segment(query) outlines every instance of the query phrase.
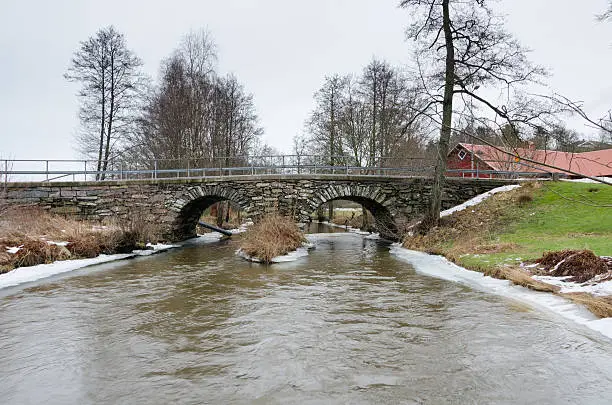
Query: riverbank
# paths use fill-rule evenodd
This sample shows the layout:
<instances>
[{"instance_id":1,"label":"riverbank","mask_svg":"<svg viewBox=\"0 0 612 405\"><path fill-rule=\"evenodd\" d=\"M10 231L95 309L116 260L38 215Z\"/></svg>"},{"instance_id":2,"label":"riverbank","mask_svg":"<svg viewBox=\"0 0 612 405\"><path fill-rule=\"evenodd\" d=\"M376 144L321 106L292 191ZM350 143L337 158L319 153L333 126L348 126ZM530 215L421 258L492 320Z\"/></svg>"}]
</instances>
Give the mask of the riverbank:
<instances>
[{"instance_id":1,"label":"riverbank","mask_svg":"<svg viewBox=\"0 0 612 405\"><path fill-rule=\"evenodd\" d=\"M29 207L7 209L0 217L0 274L23 268L69 260L93 259L102 255L106 257L118 254L129 254L135 251L156 250L155 246L160 247L166 245L158 245L159 240L155 226L137 215L126 221L101 224L97 222L79 221L58 215L54 215L40 209Z\"/></svg>"},{"instance_id":2,"label":"riverbank","mask_svg":"<svg viewBox=\"0 0 612 405\"><path fill-rule=\"evenodd\" d=\"M416 232L405 239L402 246L406 248L444 256L457 265L536 290L559 294L587 307L599 317L612 317L612 282L606 280L612 277L612 269L600 271L596 278L589 277L580 283L569 283L567 277L556 277L547 271L554 269L562 259L546 269L534 262L545 253L570 249L580 251L589 250L600 256L612 256L612 216L612 188L604 185L569 182L545 182L541 183L525 183L519 188L492 196L479 204L443 217L440 226L424 234ZM589 263L585 263L584 272L592 271Z\"/></svg>"},{"instance_id":3,"label":"riverbank","mask_svg":"<svg viewBox=\"0 0 612 405\"><path fill-rule=\"evenodd\" d=\"M391 253L399 259L408 263L419 273L433 277L463 284L478 290L498 295L531 305L536 308L556 314L564 318L598 332L612 340L612 318L601 318L596 315L577 302L572 303L562 296L526 288L511 281L487 276L481 272L467 269L456 264L442 256L428 254L424 252L406 249L397 244L391 247Z\"/></svg>"}]
</instances>

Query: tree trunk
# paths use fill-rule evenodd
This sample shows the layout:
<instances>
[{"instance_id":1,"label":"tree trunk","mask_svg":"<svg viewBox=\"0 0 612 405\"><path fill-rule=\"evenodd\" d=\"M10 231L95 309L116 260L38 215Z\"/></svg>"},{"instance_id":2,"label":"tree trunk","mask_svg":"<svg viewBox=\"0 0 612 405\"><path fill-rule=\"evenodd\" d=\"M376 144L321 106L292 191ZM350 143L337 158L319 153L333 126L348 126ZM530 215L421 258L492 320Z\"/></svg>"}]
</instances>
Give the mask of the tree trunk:
<instances>
[{"instance_id":1,"label":"tree trunk","mask_svg":"<svg viewBox=\"0 0 612 405\"><path fill-rule=\"evenodd\" d=\"M317 219L318 221L322 221L324 220L323 207L322 205L318 207L316 212L317 214Z\"/></svg>"},{"instance_id":2,"label":"tree trunk","mask_svg":"<svg viewBox=\"0 0 612 405\"><path fill-rule=\"evenodd\" d=\"M217 207L217 212L216 223L218 227L221 227L223 225L224 213L224 206L223 202L218 202L220 203L216 203Z\"/></svg>"},{"instance_id":3,"label":"tree trunk","mask_svg":"<svg viewBox=\"0 0 612 405\"><path fill-rule=\"evenodd\" d=\"M330 107L330 166L334 167L335 161L335 145L336 141L335 136L335 129L336 125L335 118L335 109L336 105L335 101L336 95L336 82L332 82L331 94ZM328 205L328 219L330 223L333 221L334 213L334 209L333 202L329 200Z\"/></svg>"},{"instance_id":4,"label":"tree trunk","mask_svg":"<svg viewBox=\"0 0 612 405\"><path fill-rule=\"evenodd\" d=\"M107 127L106 141L105 152L102 171L101 180L105 180L106 174L110 152L111 132L113 122L114 114L115 90L115 76L114 53L114 49L111 53L110 67L111 72L110 105L109 115Z\"/></svg>"},{"instance_id":5,"label":"tree trunk","mask_svg":"<svg viewBox=\"0 0 612 405\"><path fill-rule=\"evenodd\" d=\"M369 228L368 213L368 212L363 206L362 208L362 222L361 229L365 231Z\"/></svg>"},{"instance_id":6,"label":"tree trunk","mask_svg":"<svg viewBox=\"0 0 612 405\"><path fill-rule=\"evenodd\" d=\"M95 179L98 180L100 179L100 173L102 161L103 148L105 135L105 122L106 116L105 105L106 101L105 86L105 68L103 60L101 63L102 67L101 72L102 94L101 107L102 107L100 135L98 159L96 169L96 174Z\"/></svg>"},{"instance_id":7,"label":"tree trunk","mask_svg":"<svg viewBox=\"0 0 612 405\"><path fill-rule=\"evenodd\" d=\"M444 185L448 151L450 138L452 129L453 101L455 74L454 46L453 42L449 8L449 0L442 0L443 14L443 27L445 38L446 56L445 77L442 125L437 150L437 159L431 192L430 207L426 223L430 228L439 225L440 215L442 190Z\"/></svg>"}]
</instances>

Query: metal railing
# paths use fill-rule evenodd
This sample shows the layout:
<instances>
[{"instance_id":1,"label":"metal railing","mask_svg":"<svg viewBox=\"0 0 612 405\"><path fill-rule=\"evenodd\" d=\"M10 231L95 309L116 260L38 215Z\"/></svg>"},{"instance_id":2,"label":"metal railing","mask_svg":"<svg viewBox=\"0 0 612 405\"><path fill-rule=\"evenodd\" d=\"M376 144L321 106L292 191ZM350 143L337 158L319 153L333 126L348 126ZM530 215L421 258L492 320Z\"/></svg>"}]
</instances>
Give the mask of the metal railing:
<instances>
[{"instance_id":1,"label":"metal railing","mask_svg":"<svg viewBox=\"0 0 612 405\"><path fill-rule=\"evenodd\" d=\"M197 178L215 176L254 175L262 176L269 175L322 174L369 175L398 177L421 176L433 176L435 161L424 158L416 158L378 157L362 164L356 164L355 157L343 156L325 157L313 155L267 155L265 156L245 156L223 157L211 159L195 158L173 159L153 159L137 161L130 161L123 159L115 159L99 163L92 160L27 160L10 159L0 160L0 183L15 182L91 181L160 179L175 178ZM484 178L550 177L550 173L543 171L535 173L531 170L515 170L525 167L513 165L508 170L450 169L446 171L448 177Z\"/></svg>"}]
</instances>

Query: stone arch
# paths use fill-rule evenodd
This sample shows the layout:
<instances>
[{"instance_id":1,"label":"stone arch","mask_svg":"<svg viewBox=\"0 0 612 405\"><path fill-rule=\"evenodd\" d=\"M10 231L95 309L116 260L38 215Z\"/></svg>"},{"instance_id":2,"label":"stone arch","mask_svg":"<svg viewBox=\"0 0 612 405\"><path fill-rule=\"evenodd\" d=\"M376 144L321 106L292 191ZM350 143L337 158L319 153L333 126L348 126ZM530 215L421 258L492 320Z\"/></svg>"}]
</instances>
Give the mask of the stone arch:
<instances>
[{"instance_id":1,"label":"stone arch","mask_svg":"<svg viewBox=\"0 0 612 405\"><path fill-rule=\"evenodd\" d=\"M396 219L398 213L394 205L395 198L381 189L380 187L367 185L330 185L314 192L311 197L306 200L304 209L302 209L300 220L307 220L306 212L310 213L315 210L321 205L333 200L346 200L355 202L360 204L368 210L374 217L377 229L383 237L393 240L398 240L399 234Z\"/></svg>"},{"instance_id":2,"label":"stone arch","mask_svg":"<svg viewBox=\"0 0 612 405\"><path fill-rule=\"evenodd\" d=\"M249 200L240 192L231 187L198 185L189 188L177 198L169 202L170 209L176 213L171 225L172 240L183 240L196 236L196 225L203 212L212 205L218 202L228 200L239 205L241 209L248 210L250 206Z\"/></svg>"}]
</instances>

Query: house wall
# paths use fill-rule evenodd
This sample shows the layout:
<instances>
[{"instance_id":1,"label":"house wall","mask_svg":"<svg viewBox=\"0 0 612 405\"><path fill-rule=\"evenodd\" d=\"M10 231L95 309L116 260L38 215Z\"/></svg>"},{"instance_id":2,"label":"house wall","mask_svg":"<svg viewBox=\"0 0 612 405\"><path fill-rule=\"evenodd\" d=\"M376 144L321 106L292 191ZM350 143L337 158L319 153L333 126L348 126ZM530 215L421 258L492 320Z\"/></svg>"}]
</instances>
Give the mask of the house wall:
<instances>
[{"instance_id":1,"label":"house wall","mask_svg":"<svg viewBox=\"0 0 612 405\"><path fill-rule=\"evenodd\" d=\"M468 170L488 171L493 169L476 158L474 161L474 165L472 168L471 152L468 152L464 159L460 159L458 155L461 148L455 148L447 158L447 169L452 170ZM492 177L489 173L477 173L479 174L468 172L451 172L446 175L450 177L481 178L488 178Z\"/></svg>"}]
</instances>

